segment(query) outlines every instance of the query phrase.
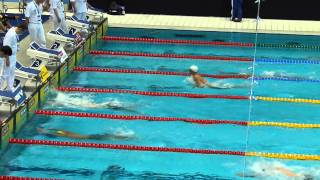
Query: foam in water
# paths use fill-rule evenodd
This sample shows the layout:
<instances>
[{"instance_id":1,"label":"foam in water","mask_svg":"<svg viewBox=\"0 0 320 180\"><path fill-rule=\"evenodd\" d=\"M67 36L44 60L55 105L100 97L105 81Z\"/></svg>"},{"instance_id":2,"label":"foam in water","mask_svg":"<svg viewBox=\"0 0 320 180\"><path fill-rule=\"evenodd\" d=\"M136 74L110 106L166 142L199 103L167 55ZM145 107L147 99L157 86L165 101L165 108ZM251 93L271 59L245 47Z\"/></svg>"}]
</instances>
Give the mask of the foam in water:
<instances>
[{"instance_id":1,"label":"foam in water","mask_svg":"<svg viewBox=\"0 0 320 180\"><path fill-rule=\"evenodd\" d=\"M134 131L129 129L122 128L118 128L114 131L116 135L120 136L131 137L135 137L136 135Z\"/></svg>"},{"instance_id":2,"label":"foam in water","mask_svg":"<svg viewBox=\"0 0 320 180\"><path fill-rule=\"evenodd\" d=\"M96 103L92 96L79 93L66 93L58 92L57 91L56 96L52 102L49 104L56 106L64 107L85 109L88 108L100 108L119 109L128 109L128 110L133 107L132 106L126 103L120 101L116 99L110 98L106 99L103 103Z\"/></svg>"},{"instance_id":3,"label":"foam in water","mask_svg":"<svg viewBox=\"0 0 320 180\"><path fill-rule=\"evenodd\" d=\"M302 76L296 73L291 73L284 71L263 71L262 74L262 76L267 77L281 77L298 78L303 78ZM307 78L310 79L315 79L317 74L315 73L317 72L310 72L306 73Z\"/></svg>"}]
</instances>

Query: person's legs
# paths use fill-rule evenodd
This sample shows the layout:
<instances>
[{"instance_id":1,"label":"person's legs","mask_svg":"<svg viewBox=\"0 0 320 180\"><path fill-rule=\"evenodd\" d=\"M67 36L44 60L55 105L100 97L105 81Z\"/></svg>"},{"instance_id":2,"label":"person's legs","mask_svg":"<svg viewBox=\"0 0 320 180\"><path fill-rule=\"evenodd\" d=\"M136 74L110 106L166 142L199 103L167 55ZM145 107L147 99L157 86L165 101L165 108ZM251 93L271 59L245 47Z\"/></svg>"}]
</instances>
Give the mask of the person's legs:
<instances>
[{"instance_id":1,"label":"person's legs","mask_svg":"<svg viewBox=\"0 0 320 180\"><path fill-rule=\"evenodd\" d=\"M10 71L10 67L5 66L3 70L3 73L1 77L1 86L2 90L8 90L9 88L9 79Z\"/></svg>"},{"instance_id":2,"label":"person's legs","mask_svg":"<svg viewBox=\"0 0 320 180\"><path fill-rule=\"evenodd\" d=\"M243 14L243 0L238 0L238 12L237 17L241 20L242 20Z\"/></svg>"},{"instance_id":3,"label":"person's legs","mask_svg":"<svg viewBox=\"0 0 320 180\"><path fill-rule=\"evenodd\" d=\"M11 61L12 60L11 62L10 60L10 67L8 75L9 75L8 78L8 90L13 91L14 89L15 72L16 66L16 55L12 55Z\"/></svg>"},{"instance_id":4,"label":"person's legs","mask_svg":"<svg viewBox=\"0 0 320 180\"><path fill-rule=\"evenodd\" d=\"M50 16L50 19L52 23L52 30L56 30L59 26L59 24L56 17L54 16Z\"/></svg>"},{"instance_id":5,"label":"person's legs","mask_svg":"<svg viewBox=\"0 0 320 180\"><path fill-rule=\"evenodd\" d=\"M40 42L38 42L42 47L46 47L46 42L44 29L42 24L38 24L37 28L38 30L38 34L39 32L38 37L39 38L38 41Z\"/></svg>"},{"instance_id":6,"label":"person's legs","mask_svg":"<svg viewBox=\"0 0 320 180\"><path fill-rule=\"evenodd\" d=\"M75 16L80 20L87 20L86 15L86 13L76 13Z\"/></svg>"},{"instance_id":7,"label":"person's legs","mask_svg":"<svg viewBox=\"0 0 320 180\"><path fill-rule=\"evenodd\" d=\"M62 17L60 24L60 28L66 33L68 33L68 29L67 24L65 18L66 17Z\"/></svg>"},{"instance_id":8,"label":"person's legs","mask_svg":"<svg viewBox=\"0 0 320 180\"><path fill-rule=\"evenodd\" d=\"M38 25L31 23L29 23L28 28L31 39L31 41L33 41L37 42L37 32L38 34L36 26Z\"/></svg>"},{"instance_id":9,"label":"person's legs","mask_svg":"<svg viewBox=\"0 0 320 180\"><path fill-rule=\"evenodd\" d=\"M232 6L231 11L231 19L235 18L235 0L231 0L231 8Z\"/></svg>"}]
</instances>

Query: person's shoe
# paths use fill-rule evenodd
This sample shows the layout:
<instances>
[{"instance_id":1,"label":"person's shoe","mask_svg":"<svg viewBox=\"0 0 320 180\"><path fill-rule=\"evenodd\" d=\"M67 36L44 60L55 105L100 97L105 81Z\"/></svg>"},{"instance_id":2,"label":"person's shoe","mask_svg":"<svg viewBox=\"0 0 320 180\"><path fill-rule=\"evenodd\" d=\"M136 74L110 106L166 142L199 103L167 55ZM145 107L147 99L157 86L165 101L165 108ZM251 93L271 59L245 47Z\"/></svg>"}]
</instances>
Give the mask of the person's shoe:
<instances>
[{"instance_id":1,"label":"person's shoe","mask_svg":"<svg viewBox=\"0 0 320 180\"><path fill-rule=\"evenodd\" d=\"M233 18L232 21L235 22L241 22L243 20L239 18Z\"/></svg>"}]
</instances>

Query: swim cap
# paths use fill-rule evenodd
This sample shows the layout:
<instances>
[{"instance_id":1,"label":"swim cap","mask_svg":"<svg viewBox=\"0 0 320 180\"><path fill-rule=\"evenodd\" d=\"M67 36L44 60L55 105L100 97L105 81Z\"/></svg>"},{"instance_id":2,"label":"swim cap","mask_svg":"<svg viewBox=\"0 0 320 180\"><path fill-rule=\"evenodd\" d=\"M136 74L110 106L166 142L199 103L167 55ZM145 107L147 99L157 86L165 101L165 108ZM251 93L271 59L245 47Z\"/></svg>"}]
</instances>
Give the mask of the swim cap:
<instances>
[{"instance_id":1,"label":"swim cap","mask_svg":"<svg viewBox=\"0 0 320 180\"><path fill-rule=\"evenodd\" d=\"M198 67L195 65L191 65L193 66L190 66L189 70L196 73L198 72Z\"/></svg>"}]
</instances>

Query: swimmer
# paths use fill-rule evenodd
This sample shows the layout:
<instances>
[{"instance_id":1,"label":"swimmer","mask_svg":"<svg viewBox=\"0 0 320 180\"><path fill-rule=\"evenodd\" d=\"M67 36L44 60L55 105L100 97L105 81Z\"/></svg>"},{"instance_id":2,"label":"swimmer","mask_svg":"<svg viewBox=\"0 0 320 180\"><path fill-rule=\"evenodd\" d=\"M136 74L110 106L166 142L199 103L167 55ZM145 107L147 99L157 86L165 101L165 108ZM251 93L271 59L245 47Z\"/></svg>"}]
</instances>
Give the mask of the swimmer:
<instances>
[{"instance_id":1,"label":"swimmer","mask_svg":"<svg viewBox=\"0 0 320 180\"><path fill-rule=\"evenodd\" d=\"M114 99L103 103L97 103L91 100L89 96L84 96L78 97L78 95L72 94L62 93L58 93L56 97L50 104L57 106L63 106L74 107L93 108L104 108L116 110L120 110L132 112L137 112L134 108L133 106L130 106L123 103Z\"/></svg>"},{"instance_id":2,"label":"swimmer","mask_svg":"<svg viewBox=\"0 0 320 180\"><path fill-rule=\"evenodd\" d=\"M102 140L121 140L130 139L134 138L134 133L126 133L112 134L108 133L102 134L84 135L75 133L73 132L57 129L51 129L53 128L47 129L41 128L37 128L38 133L50 137L63 137L75 139L83 139Z\"/></svg>"},{"instance_id":3,"label":"swimmer","mask_svg":"<svg viewBox=\"0 0 320 180\"><path fill-rule=\"evenodd\" d=\"M190 74L192 79L195 84L196 87L200 88L209 87L207 88L222 89L240 88L244 88L249 87L251 86L245 84L241 85L235 85L230 83L216 82L209 83L208 81L199 74L198 73L198 67L194 65L192 65L189 69Z\"/></svg>"},{"instance_id":4,"label":"swimmer","mask_svg":"<svg viewBox=\"0 0 320 180\"><path fill-rule=\"evenodd\" d=\"M279 176L288 178L292 178L302 180L312 180L314 179L312 176L308 175L299 174L294 172L288 168L283 167L275 165L269 165L266 167L264 167L259 170L259 172L245 173L246 174L240 173L238 173L237 176L245 178L256 178L275 177Z\"/></svg>"}]
</instances>

